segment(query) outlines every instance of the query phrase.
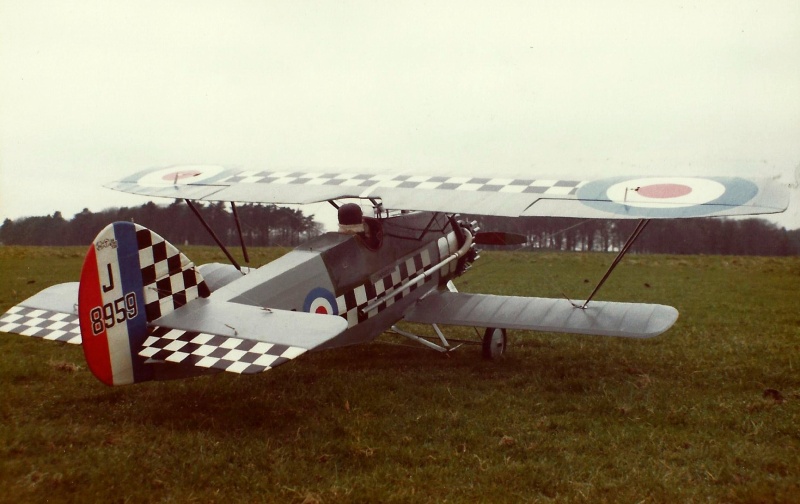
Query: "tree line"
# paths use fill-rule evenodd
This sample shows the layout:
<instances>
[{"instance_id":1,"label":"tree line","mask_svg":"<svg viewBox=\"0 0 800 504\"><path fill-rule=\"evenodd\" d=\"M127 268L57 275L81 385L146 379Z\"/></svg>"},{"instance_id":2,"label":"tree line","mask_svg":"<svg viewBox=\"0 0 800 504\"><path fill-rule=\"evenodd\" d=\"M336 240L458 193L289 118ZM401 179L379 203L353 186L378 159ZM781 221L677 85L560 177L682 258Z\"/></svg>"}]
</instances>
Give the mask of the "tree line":
<instances>
[{"instance_id":1,"label":"tree line","mask_svg":"<svg viewBox=\"0 0 800 504\"><path fill-rule=\"evenodd\" d=\"M86 209L66 220L59 211L50 216L21 218L16 220L5 219L0 229L0 243L10 245L88 245L107 224L117 221L131 221L151 229L177 245L213 245L214 241L198 219L184 202L178 200L166 206L150 202L138 207L113 208L94 213ZM247 204L236 207L246 245L253 246L294 246L322 233L322 227L313 217L305 215L299 210L271 205ZM225 245L238 245L239 240L234 217L229 207L220 202L206 205L195 203L195 207Z\"/></svg>"},{"instance_id":2,"label":"tree line","mask_svg":"<svg viewBox=\"0 0 800 504\"><path fill-rule=\"evenodd\" d=\"M5 219L0 229L0 244L15 245L85 245L91 242L103 227L114 221L132 221L154 230L177 245L214 245L213 240L187 205L177 200L170 205L160 205L150 202L138 207L113 208L94 213L86 209L66 220L59 211L50 216L28 217L15 220ZM740 255L800 255L800 229L788 231L762 219L743 219L700 218L694 219L652 220L631 251L642 253ZM465 216L470 220L477 220L483 231L506 231L524 235L527 242L521 249L568 251L617 251L623 246L637 224L636 220L608 220L535 217L513 218L482 216ZM324 226L299 210L272 205L246 204L237 207L246 246L295 246L322 233ZM239 240L231 208L222 203L194 204L205 220L226 245L238 246Z\"/></svg>"},{"instance_id":3,"label":"tree line","mask_svg":"<svg viewBox=\"0 0 800 504\"><path fill-rule=\"evenodd\" d=\"M694 219L682 219L652 220L633 246L632 252L647 253L728 255L756 255L779 256L800 254L800 229L789 231L762 219L698 218ZM568 251L618 251L635 230L638 220L612 220L528 217L518 218L472 216L483 231L505 231L524 235L528 241L523 248Z\"/></svg>"}]
</instances>

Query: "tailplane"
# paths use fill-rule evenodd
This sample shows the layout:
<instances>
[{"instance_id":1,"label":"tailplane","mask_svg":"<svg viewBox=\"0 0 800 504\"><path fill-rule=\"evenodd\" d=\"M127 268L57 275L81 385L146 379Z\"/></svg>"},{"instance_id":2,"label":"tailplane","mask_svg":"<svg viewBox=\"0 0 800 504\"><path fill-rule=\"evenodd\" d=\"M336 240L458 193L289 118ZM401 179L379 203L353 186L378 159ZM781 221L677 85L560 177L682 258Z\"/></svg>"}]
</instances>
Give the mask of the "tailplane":
<instances>
[{"instance_id":1,"label":"tailplane","mask_svg":"<svg viewBox=\"0 0 800 504\"><path fill-rule=\"evenodd\" d=\"M199 297L209 297L209 288L191 261L162 237L148 229L130 222L116 222L103 229L94 240L86 255L80 279L78 307L82 344L88 367L97 378L108 385L118 385L136 383L153 379L152 369L145 363L146 359L138 355L148 334L148 324Z\"/></svg>"}]
</instances>

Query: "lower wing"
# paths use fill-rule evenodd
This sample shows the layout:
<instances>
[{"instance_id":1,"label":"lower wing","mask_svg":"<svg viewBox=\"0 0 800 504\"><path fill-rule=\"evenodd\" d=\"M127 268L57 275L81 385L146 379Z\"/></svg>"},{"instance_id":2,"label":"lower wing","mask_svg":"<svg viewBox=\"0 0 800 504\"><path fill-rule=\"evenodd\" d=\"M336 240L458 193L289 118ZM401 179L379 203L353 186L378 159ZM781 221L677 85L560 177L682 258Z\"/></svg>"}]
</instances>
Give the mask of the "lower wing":
<instances>
[{"instance_id":1,"label":"lower wing","mask_svg":"<svg viewBox=\"0 0 800 504\"><path fill-rule=\"evenodd\" d=\"M577 307L565 299L556 299L445 292L434 292L419 301L404 317L409 322L445 324L584 334L592 335L646 338L657 336L671 327L678 318L678 311L670 306L650 304L593 301L585 308Z\"/></svg>"}]
</instances>

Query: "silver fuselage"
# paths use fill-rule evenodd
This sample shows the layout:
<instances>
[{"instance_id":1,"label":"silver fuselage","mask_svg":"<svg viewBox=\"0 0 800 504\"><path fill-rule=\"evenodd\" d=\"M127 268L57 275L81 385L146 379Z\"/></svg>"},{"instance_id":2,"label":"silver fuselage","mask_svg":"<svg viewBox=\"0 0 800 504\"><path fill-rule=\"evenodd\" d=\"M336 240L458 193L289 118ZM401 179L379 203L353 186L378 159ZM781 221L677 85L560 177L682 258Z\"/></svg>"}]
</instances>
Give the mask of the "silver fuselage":
<instances>
[{"instance_id":1,"label":"silver fuselage","mask_svg":"<svg viewBox=\"0 0 800 504\"><path fill-rule=\"evenodd\" d=\"M382 219L368 219L371 237L333 232L322 235L244 276L229 270L215 273L223 280L212 282L212 296L220 300L277 309L313 312L344 317L348 322L348 329L318 349L322 349L371 341L402 318L408 307L433 289L444 286L458 271L455 261L428 277L412 283L407 282L455 252L461 244L452 222L444 214L410 213Z\"/></svg>"}]
</instances>

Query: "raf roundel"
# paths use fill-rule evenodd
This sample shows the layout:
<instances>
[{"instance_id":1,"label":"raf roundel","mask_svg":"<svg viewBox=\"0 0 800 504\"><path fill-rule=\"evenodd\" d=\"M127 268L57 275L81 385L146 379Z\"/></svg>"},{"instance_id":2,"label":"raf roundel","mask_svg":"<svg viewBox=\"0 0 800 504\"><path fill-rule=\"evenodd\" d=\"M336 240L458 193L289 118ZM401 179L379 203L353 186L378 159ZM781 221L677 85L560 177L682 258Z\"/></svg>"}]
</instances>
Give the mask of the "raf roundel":
<instances>
[{"instance_id":1,"label":"raf roundel","mask_svg":"<svg viewBox=\"0 0 800 504\"><path fill-rule=\"evenodd\" d=\"M306 297L304 302L303 311L310 313L314 313L328 315L338 315L338 308L336 299L332 293L326 289L322 288L314 288Z\"/></svg>"},{"instance_id":2,"label":"raf roundel","mask_svg":"<svg viewBox=\"0 0 800 504\"><path fill-rule=\"evenodd\" d=\"M721 209L744 205L758 193L757 185L744 179L723 177L710 178L688 177L617 177L591 182L578 189L577 197L586 205L605 211L622 215L630 213L631 208L637 208L636 214L645 217L695 217L713 214Z\"/></svg>"},{"instance_id":3,"label":"raf roundel","mask_svg":"<svg viewBox=\"0 0 800 504\"><path fill-rule=\"evenodd\" d=\"M147 173L140 178L137 182L139 185L147 187L162 187L166 186L190 184L208 180L223 173L225 170L222 166L208 165L181 165L179 166L173 166Z\"/></svg>"},{"instance_id":4,"label":"raf roundel","mask_svg":"<svg viewBox=\"0 0 800 504\"><path fill-rule=\"evenodd\" d=\"M656 208L668 208L685 207L706 204L719 199L726 191L725 185L714 180L704 179L676 178L642 178L628 180L612 185L606 190L608 198L612 201L630 206Z\"/></svg>"}]
</instances>

